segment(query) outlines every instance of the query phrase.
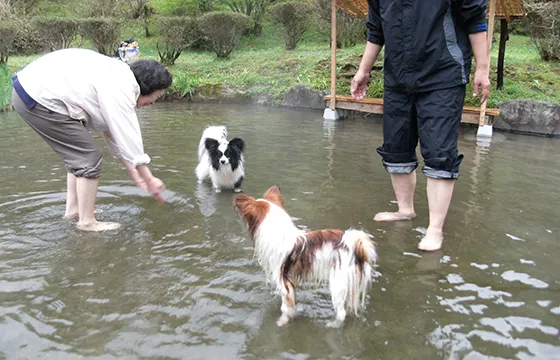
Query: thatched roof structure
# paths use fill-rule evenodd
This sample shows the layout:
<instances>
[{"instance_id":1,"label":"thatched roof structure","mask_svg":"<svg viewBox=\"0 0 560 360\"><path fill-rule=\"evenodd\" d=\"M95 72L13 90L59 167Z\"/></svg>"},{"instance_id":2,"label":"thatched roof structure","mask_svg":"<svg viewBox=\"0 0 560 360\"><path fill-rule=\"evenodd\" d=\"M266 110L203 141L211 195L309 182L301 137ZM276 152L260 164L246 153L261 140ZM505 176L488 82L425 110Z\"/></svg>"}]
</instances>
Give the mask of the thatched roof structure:
<instances>
[{"instance_id":1,"label":"thatched roof structure","mask_svg":"<svg viewBox=\"0 0 560 360\"><path fill-rule=\"evenodd\" d=\"M496 5L496 18L503 18L507 19L524 17L525 13L523 4L523 0L497 0ZM339 8L348 13L355 16L359 16L363 17L367 16L368 10L368 5L367 0L336 0Z\"/></svg>"}]
</instances>

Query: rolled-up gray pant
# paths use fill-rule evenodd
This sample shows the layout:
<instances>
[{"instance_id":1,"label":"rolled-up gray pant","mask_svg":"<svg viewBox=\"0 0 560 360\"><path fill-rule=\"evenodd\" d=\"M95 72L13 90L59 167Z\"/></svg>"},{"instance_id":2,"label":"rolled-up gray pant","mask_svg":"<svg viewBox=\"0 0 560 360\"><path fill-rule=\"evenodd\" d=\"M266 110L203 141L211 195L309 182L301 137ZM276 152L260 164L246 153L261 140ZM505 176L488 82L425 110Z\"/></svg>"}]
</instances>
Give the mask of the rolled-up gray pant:
<instances>
[{"instance_id":1,"label":"rolled-up gray pant","mask_svg":"<svg viewBox=\"0 0 560 360\"><path fill-rule=\"evenodd\" d=\"M68 116L54 112L39 104L31 109L27 108L15 90L12 91L12 102L14 109L26 122L31 127L41 136L63 161L68 172L77 177L82 177L95 179L101 177L102 152L98 144L86 128L81 120L74 119Z\"/></svg>"}]
</instances>

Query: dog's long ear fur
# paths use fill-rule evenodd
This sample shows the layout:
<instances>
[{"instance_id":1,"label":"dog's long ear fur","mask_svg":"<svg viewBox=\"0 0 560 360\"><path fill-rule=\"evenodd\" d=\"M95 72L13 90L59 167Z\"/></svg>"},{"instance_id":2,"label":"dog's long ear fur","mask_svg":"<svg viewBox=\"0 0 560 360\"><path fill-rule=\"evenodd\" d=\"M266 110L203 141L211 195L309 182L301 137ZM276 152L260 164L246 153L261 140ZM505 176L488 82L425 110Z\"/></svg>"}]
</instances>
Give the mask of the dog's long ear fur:
<instances>
[{"instance_id":1,"label":"dog's long ear fur","mask_svg":"<svg viewBox=\"0 0 560 360\"><path fill-rule=\"evenodd\" d=\"M236 137L229 141L229 145L236 148L241 152L243 152L245 147L245 141L240 138Z\"/></svg>"},{"instance_id":2,"label":"dog's long ear fur","mask_svg":"<svg viewBox=\"0 0 560 360\"><path fill-rule=\"evenodd\" d=\"M257 230L259 226L267 215L270 205L269 203L262 201L258 201L252 197L245 194L242 194L237 196L234 200L234 206L237 212L242 216L244 221L249 228L250 233L253 240Z\"/></svg>"},{"instance_id":3,"label":"dog's long ear fur","mask_svg":"<svg viewBox=\"0 0 560 360\"><path fill-rule=\"evenodd\" d=\"M211 153L215 151L219 146L219 142L217 140L209 138L208 137L205 141L205 146L207 150Z\"/></svg>"},{"instance_id":4,"label":"dog's long ear fur","mask_svg":"<svg viewBox=\"0 0 560 360\"><path fill-rule=\"evenodd\" d=\"M284 208L284 202L283 195L282 195L278 186L274 185L267 190L264 195L264 199L270 201L270 202L275 204L282 208Z\"/></svg>"}]
</instances>

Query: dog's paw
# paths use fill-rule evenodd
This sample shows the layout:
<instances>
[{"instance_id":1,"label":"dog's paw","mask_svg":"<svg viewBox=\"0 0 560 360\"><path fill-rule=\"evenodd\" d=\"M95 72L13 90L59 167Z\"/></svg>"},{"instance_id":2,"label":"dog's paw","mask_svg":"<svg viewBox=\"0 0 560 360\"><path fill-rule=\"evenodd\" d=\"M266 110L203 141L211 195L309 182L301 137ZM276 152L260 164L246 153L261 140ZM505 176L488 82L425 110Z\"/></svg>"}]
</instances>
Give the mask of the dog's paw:
<instances>
[{"instance_id":1,"label":"dog's paw","mask_svg":"<svg viewBox=\"0 0 560 360\"><path fill-rule=\"evenodd\" d=\"M202 184L203 182L204 181L200 179L198 180L197 181L198 184Z\"/></svg>"},{"instance_id":2,"label":"dog's paw","mask_svg":"<svg viewBox=\"0 0 560 360\"><path fill-rule=\"evenodd\" d=\"M222 190L220 188L216 188L214 189L216 193L221 193Z\"/></svg>"},{"instance_id":3,"label":"dog's paw","mask_svg":"<svg viewBox=\"0 0 560 360\"><path fill-rule=\"evenodd\" d=\"M290 322L291 318L284 315L282 315L277 321L277 326L280 327L287 325Z\"/></svg>"},{"instance_id":4,"label":"dog's paw","mask_svg":"<svg viewBox=\"0 0 560 360\"><path fill-rule=\"evenodd\" d=\"M242 189L240 188L235 188L234 191L236 193L241 193L242 191Z\"/></svg>"},{"instance_id":5,"label":"dog's paw","mask_svg":"<svg viewBox=\"0 0 560 360\"><path fill-rule=\"evenodd\" d=\"M344 322L345 321L341 320L335 319L335 320L328 322L326 326L330 328L338 328L342 326Z\"/></svg>"}]
</instances>

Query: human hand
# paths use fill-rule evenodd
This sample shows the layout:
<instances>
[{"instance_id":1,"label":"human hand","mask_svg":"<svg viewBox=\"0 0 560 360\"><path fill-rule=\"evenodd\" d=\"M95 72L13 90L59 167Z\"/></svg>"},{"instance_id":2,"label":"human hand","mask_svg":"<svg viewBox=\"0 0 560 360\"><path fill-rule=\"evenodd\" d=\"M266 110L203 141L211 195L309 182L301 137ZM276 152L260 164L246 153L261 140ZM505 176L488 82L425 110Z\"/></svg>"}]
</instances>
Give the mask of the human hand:
<instances>
[{"instance_id":1,"label":"human hand","mask_svg":"<svg viewBox=\"0 0 560 360\"><path fill-rule=\"evenodd\" d=\"M148 190L151 194L159 203L163 203L164 202L163 195L162 195L165 190L166 189L164 184L159 178L153 177L149 180L148 184Z\"/></svg>"},{"instance_id":2,"label":"human hand","mask_svg":"<svg viewBox=\"0 0 560 360\"><path fill-rule=\"evenodd\" d=\"M148 186L145 180L142 178L137 170L133 168L127 168L129 175L135 184L137 186L141 189L146 192L148 192Z\"/></svg>"},{"instance_id":3,"label":"human hand","mask_svg":"<svg viewBox=\"0 0 560 360\"><path fill-rule=\"evenodd\" d=\"M481 103L482 105L486 101L490 93L490 83L488 70L486 67L481 69L477 68L475 72L473 79L473 87L474 85L473 93L473 97L477 97L479 93L479 90L482 90Z\"/></svg>"},{"instance_id":4,"label":"human hand","mask_svg":"<svg viewBox=\"0 0 560 360\"><path fill-rule=\"evenodd\" d=\"M351 81L351 94L354 99L359 100L363 99L365 96L369 79L370 78L370 74L366 72L358 71Z\"/></svg>"}]
</instances>

